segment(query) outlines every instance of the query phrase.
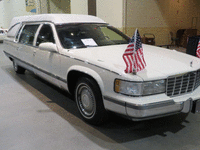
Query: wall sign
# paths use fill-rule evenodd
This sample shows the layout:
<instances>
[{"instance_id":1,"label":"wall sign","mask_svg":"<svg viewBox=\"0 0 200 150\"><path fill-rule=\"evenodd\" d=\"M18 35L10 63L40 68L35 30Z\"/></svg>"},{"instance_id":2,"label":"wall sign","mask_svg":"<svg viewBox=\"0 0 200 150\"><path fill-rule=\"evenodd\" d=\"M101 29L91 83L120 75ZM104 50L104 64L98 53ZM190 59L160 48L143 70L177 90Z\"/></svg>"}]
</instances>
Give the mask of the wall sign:
<instances>
[{"instance_id":1,"label":"wall sign","mask_svg":"<svg viewBox=\"0 0 200 150\"><path fill-rule=\"evenodd\" d=\"M36 9L35 0L25 0L26 4L26 11L29 12L36 13Z\"/></svg>"}]
</instances>

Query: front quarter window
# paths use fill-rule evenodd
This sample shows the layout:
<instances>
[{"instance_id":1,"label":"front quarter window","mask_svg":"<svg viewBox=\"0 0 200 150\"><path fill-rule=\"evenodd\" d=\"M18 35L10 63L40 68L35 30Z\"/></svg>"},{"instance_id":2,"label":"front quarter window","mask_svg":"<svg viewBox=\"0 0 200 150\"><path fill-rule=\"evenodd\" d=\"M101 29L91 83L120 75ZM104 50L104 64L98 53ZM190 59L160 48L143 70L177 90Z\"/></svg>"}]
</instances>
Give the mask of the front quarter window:
<instances>
[{"instance_id":1,"label":"front quarter window","mask_svg":"<svg viewBox=\"0 0 200 150\"><path fill-rule=\"evenodd\" d=\"M52 29L50 25L48 24L44 24L41 29L37 38L36 45L37 46L39 46L39 44L47 42L50 42L55 43L55 42Z\"/></svg>"},{"instance_id":2,"label":"front quarter window","mask_svg":"<svg viewBox=\"0 0 200 150\"><path fill-rule=\"evenodd\" d=\"M71 24L67 25L57 25L56 27L60 41L63 47L67 49L74 48L82 48L96 46L116 45L121 44L128 44L129 42L129 37L128 37L124 34L118 30L106 24Z\"/></svg>"}]
</instances>

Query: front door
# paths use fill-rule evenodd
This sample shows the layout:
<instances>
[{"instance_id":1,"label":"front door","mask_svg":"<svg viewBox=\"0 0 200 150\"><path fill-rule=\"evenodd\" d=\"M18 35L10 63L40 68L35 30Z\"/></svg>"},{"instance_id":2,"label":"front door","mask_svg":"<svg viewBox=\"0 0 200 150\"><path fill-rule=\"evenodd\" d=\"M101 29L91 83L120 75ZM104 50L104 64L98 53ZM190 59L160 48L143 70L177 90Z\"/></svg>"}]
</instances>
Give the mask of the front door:
<instances>
[{"instance_id":1,"label":"front door","mask_svg":"<svg viewBox=\"0 0 200 150\"><path fill-rule=\"evenodd\" d=\"M53 25L47 23L48 24L44 23L46 24L43 24L40 30L36 39L36 41L34 53L34 64L38 70L39 72L37 73L43 77L47 78L47 75L55 78L56 77L59 75L60 69L60 60L59 58L60 56L58 52L53 52L45 50L43 50L39 49L39 46L41 43L50 42L55 44L54 34L52 28Z\"/></svg>"}]
</instances>

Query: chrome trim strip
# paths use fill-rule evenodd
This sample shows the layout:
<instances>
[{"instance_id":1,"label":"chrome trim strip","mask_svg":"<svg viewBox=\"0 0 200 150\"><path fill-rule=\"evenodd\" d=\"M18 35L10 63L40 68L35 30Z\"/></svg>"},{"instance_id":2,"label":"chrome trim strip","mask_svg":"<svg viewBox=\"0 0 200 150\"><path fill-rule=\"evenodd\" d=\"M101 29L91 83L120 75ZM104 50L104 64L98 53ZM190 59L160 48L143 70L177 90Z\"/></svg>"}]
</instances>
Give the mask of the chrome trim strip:
<instances>
[{"instance_id":1,"label":"chrome trim strip","mask_svg":"<svg viewBox=\"0 0 200 150\"><path fill-rule=\"evenodd\" d=\"M104 99L119 105L123 105L122 106L131 108L137 110L144 110L157 108L162 107L173 105L177 104L173 101L175 100L168 100L160 102L151 103L142 105L132 104L126 102L122 102L116 99L106 96L104 96Z\"/></svg>"},{"instance_id":2,"label":"chrome trim strip","mask_svg":"<svg viewBox=\"0 0 200 150\"><path fill-rule=\"evenodd\" d=\"M196 84L196 80L198 73L196 72L198 71L194 72L195 76L193 84L192 91L196 90L194 89Z\"/></svg>"},{"instance_id":3,"label":"chrome trim strip","mask_svg":"<svg viewBox=\"0 0 200 150\"><path fill-rule=\"evenodd\" d=\"M187 88L186 86L186 91L187 93L188 89L190 81L190 75L189 73L188 79Z\"/></svg>"},{"instance_id":4,"label":"chrome trim strip","mask_svg":"<svg viewBox=\"0 0 200 150\"><path fill-rule=\"evenodd\" d=\"M87 64L97 67L101 69L103 69L110 72L120 76L122 75L118 73L113 71L100 66L94 64L89 62L87 62ZM71 57L66 55L60 54L62 56L70 58L78 61L86 63L85 62L85 61L80 59L74 58Z\"/></svg>"},{"instance_id":5,"label":"chrome trim strip","mask_svg":"<svg viewBox=\"0 0 200 150\"><path fill-rule=\"evenodd\" d=\"M170 113L155 115L155 116L141 117L136 117L138 118L134 117L130 117L131 120L134 121L143 121L153 119L164 117L174 115L179 113L181 112L170 112Z\"/></svg>"},{"instance_id":6,"label":"chrome trim strip","mask_svg":"<svg viewBox=\"0 0 200 150\"><path fill-rule=\"evenodd\" d=\"M175 79L173 89L172 95L174 95L175 88L176 84L176 78L178 77L175 77Z\"/></svg>"},{"instance_id":7,"label":"chrome trim strip","mask_svg":"<svg viewBox=\"0 0 200 150\"><path fill-rule=\"evenodd\" d=\"M181 94L181 90L183 85L183 75L181 78L181 84L179 90L179 96Z\"/></svg>"},{"instance_id":8,"label":"chrome trim strip","mask_svg":"<svg viewBox=\"0 0 200 150\"><path fill-rule=\"evenodd\" d=\"M124 102L122 102L116 99L106 96L102 97L106 100L114 103L125 107L126 103Z\"/></svg>"},{"instance_id":9,"label":"chrome trim strip","mask_svg":"<svg viewBox=\"0 0 200 150\"><path fill-rule=\"evenodd\" d=\"M138 110L143 110L152 109L156 108L163 107L171 105L174 105L176 103L172 100L167 100L165 101L152 103L141 105L136 105L128 103L126 103L126 107L127 107Z\"/></svg>"},{"instance_id":10,"label":"chrome trim strip","mask_svg":"<svg viewBox=\"0 0 200 150\"><path fill-rule=\"evenodd\" d=\"M9 28L8 32L15 26L18 24L20 24L20 22L18 22L16 23Z\"/></svg>"},{"instance_id":11,"label":"chrome trim strip","mask_svg":"<svg viewBox=\"0 0 200 150\"><path fill-rule=\"evenodd\" d=\"M33 68L37 69L37 70L46 74L50 76L63 82L67 83L67 80L59 77L59 76L53 74L44 70L42 70L42 69L35 66L24 61L23 61L20 59L4 51L4 53L8 56L10 56L15 59Z\"/></svg>"},{"instance_id":12,"label":"chrome trim strip","mask_svg":"<svg viewBox=\"0 0 200 150\"><path fill-rule=\"evenodd\" d=\"M11 43L12 45L12 43L21 45L22 46L29 46L34 48L38 48L38 46L30 45L27 44L25 45L22 43L10 41L5 39L5 40L7 43ZM53 53L57 53L59 52L55 52ZM18 47L20 47L19 45ZM13 57L14 57L14 56L13 55Z\"/></svg>"}]
</instances>

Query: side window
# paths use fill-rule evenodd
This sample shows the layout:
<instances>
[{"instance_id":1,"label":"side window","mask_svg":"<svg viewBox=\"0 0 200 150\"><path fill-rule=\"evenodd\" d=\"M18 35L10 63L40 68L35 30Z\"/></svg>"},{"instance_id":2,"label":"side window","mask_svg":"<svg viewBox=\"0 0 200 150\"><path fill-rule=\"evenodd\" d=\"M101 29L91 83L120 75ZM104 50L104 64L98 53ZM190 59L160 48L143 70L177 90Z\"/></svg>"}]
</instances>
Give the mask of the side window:
<instances>
[{"instance_id":1,"label":"side window","mask_svg":"<svg viewBox=\"0 0 200 150\"><path fill-rule=\"evenodd\" d=\"M39 26L40 25L25 25L25 26L22 31L20 36L19 43L25 44L28 45L33 45L33 42L35 34Z\"/></svg>"},{"instance_id":2,"label":"side window","mask_svg":"<svg viewBox=\"0 0 200 150\"><path fill-rule=\"evenodd\" d=\"M45 42L50 42L55 43L55 42L52 29L50 25L46 24L44 24L41 29L37 38L36 46L40 46L38 45Z\"/></svg>"}]
</instances>

